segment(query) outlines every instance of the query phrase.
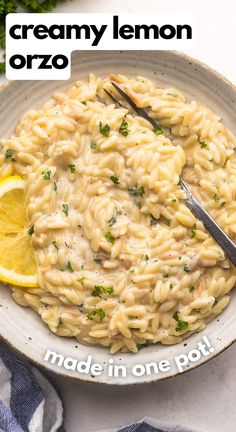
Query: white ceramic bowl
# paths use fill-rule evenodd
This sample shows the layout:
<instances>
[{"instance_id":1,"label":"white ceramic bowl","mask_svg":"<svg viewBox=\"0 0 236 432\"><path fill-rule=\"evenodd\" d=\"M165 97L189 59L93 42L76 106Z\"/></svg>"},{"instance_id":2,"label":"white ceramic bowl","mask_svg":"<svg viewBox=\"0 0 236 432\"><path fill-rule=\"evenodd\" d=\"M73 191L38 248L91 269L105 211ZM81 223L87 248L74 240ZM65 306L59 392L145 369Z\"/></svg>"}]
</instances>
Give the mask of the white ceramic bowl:
<instances>
[{"instance_id":1,"label":"white ceramic bowl","mask_svg":"<svg viewBox=\"0 0 236 432\"><path fill-rule=\"evenodd\" d=\"M228 307L219 317L209 324L205 330L188 338L184 343L172 346L157 345L141 349L137 354L118 354L111 356L107 350L101 347L81 345L73 339L61 338L51 333L36 314L30 309L21 307L15 303L11 297L10 290L0 285L0 336L15 349L34 362L62 375L89 381L110 384L128 384L148 382L173 376L178 373L174 359L178 355L183 354L196 347L202 336L206 335L214 348L214 352L207 356L202 356L200 360L190 363L184 370L189 370L203 363L221 352L233 343L236 338L236 292L231 293L231 301ZM177 52L164 51L94 52L86 52L74 53L72 65L73 74L70 81L15 81L2 86L0 96L1 103L0 118L0 137L7 137L14 129L21 115L31 107L39 107L44 101L48 100L55 90L65 90L70 84L78 79L85 78L91 71L97 75L106 75L111 72L133 75L143 75L149 77L158 82L171 84L182 90L193 98L201 101L217 113L222 116L224 123L236 134L235 116L236 88L221 76L197 61ZM102 366L103 370L102 375L94 377L89 374L80 373L45 361L44 357L47 350L51 350L64 356L79 360L86 360L90 353L94 361ZM170 361L171 367L168 372L147 374L137 377L131 372L133 365L139 364L144 365L151 362L159 362L164 359ZM108 377L108 362L112 357L114 364L126 366L127 377Z\"/></svg>"}]
</instances>

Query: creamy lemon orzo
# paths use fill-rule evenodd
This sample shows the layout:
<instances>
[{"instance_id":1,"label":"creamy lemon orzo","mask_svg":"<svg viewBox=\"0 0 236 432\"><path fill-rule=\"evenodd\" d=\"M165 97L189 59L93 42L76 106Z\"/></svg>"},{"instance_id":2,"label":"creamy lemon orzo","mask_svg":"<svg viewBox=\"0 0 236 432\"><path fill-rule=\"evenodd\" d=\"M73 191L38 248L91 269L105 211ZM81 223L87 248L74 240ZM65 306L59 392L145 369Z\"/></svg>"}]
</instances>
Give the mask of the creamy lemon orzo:
<instances>
[{"instance_id":1,"label":"creamy lemon orzo","mask_svg":"<svg viewBox=\"0 0 236 432\"><path fill-rule=\"evenodd\" d=\"M66 93L57 93L41 109L28 111L20 121L13 136L8 140L4 140L0 160L0 173L2 178L17 172L26 180L26 204L30 227L29 231L37 257L39 288L12 288L12 295L19 305L32 307L55 334L60 336L75 337L82 342L110 347L112 353L119 350L136 352L142 346L155 343L174 344L193 333L200 330L228 305L230 291L236 282L236 272L222 251L185 204L185 196L178 183L180 174L191 187L193 192L224 230L234 239L236 234L236 177L235 138L222 124L219 117L204 106L188 99L176 89L159 87L156 83L142 77L130 78L120 75L103 79L90 75L87 81L79 81ZM114 91L110 83L111 79L116 81L140 107L146 108L162 127L154 131L148 122L123 108L118 108L108 100L103 88ZM108 101L107 106L97 100L96 93Z\"/></svg>"}]
</instances>

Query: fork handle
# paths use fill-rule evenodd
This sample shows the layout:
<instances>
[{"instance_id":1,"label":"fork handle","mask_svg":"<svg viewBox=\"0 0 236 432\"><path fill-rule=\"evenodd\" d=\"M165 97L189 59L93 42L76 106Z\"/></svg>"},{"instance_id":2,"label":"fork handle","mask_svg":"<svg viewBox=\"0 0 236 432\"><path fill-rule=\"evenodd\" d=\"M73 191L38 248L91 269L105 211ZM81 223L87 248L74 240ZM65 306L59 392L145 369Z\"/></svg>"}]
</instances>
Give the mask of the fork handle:
<instances>
[{"instance_id":1,"label":"fork handle","mask_svg":"<svg viewBox=\"0 0 236 432\"><path fill-rule=\"evenodd\" d=\"M232 263L236 266L236 246L234 243L212 218L209 214L201 205L195 197L194 197L185 184L183 180L180 180L181 185L187 196L186 203L196 216L200 219L207 230L212 236L214 239L221 247Z\"/></svg>"}]
</instances>

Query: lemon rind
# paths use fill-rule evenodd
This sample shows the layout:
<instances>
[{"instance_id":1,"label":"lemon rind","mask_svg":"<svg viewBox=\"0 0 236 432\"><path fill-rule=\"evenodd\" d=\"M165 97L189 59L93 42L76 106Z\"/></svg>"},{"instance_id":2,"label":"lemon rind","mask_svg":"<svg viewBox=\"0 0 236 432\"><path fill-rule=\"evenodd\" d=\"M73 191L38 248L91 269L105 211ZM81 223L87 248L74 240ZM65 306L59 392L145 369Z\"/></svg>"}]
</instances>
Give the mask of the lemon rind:
<instances>
[{"instance_id":1,"label":"lemon rind","mask_svg":"<svg viewBox=\"0 0 236 432\"><path fill-rule=\"evenodd\" d=\"M0 198L6 193L14 189L24 189L24 180L19 176L10 176L0 181Z\"/></svg>"},{"instance_id":2,"label":"lemon rind","mask_svg":"<svg viewBox=\"0 0 236 432\"><path fill-rule=\"evenodd\" d=\"M38 287L38 280L37 275L21 275L17 273L16 273L12 270L6 268L0 265L0 282L9 283L9 284L24 287Z\"/></svg>"},{"instance_id":3,"label":"lemon rind","mask_svg":"<svg viewBox=\"0 0 236 432\"><path fill-rule=\"evenodd\" d=\"M8 269L0 264L0 282L6 283L17 286L22 287L38 287L38 280L37 275L22 275L13 271L15 270ZM12 190L17 189L24 189L24 181L22 177L17 175L13 176L7 177L0 181L0 198L6 193Z\"/></svg>"}]
</instances>

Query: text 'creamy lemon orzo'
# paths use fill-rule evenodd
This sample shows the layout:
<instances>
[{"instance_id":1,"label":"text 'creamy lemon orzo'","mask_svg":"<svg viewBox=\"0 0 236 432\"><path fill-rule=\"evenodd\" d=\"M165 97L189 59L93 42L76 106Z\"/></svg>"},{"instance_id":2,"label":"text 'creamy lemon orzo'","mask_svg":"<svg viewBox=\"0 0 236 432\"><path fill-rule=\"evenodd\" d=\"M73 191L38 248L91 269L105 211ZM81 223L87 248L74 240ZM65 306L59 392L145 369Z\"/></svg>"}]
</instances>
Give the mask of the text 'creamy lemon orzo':
<instances>
[{"instance_id":1,"label":"text 'creamy lemon orzo'","mask_svg":"<svg viewBox=\"0 0 236 432\"><path fill-rule=\"evenodd\" d=\"M37 258L39 287L31 288L13 287L12 294L19 305L32 307L55 334L61 336L74 337L83 343L103 345L110 348L112 353L120 350L136 352L142 346L155 343L174 344L193 333L199 331L228 305L230 291L236 282L236 272L222 251L185 204L185 196L178 183L180 174L190 186L192 191L228 235L234 239L236 234L236 175L235 138L223 125L218 117L206 107L188 99L176 89L160 87L144 77L128 78L121 75L103 79L90 75L88 81L79 81L66 93L56 93L42 109L32 110L22 117L12 138L4 140L0 158L0 173L2 178L16 173L25 179L27 213L32 230L31 239ZM108 99L102 88L114 91L110 83L111 79L116 81L140 107L146 108L162 127L156 130L145 120L130 113L124 108L117 107ZM109 102L107 107L96 99L97 93Z\"/></svg>"}]
</instances>

